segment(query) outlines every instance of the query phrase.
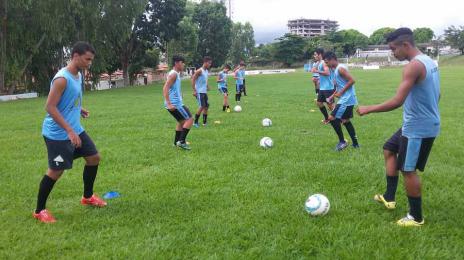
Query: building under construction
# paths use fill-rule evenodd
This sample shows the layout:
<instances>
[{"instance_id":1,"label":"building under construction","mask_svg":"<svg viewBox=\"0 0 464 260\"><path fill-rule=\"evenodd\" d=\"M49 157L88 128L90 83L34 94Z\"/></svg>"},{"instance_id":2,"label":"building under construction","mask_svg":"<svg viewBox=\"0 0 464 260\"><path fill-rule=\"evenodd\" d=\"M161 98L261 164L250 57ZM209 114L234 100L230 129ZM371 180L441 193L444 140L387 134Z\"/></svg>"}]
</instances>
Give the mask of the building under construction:
<instances>
[{"instance_id":1,"label":"building under construction","mask_svg":"<svg viewBox=\"0 0 464 260\"><path fill-rule=\"evenodd\" d=\"M325 35L330 32L337 30L338 26L338 22L336 21L316 19L306 19L300 18L302 19L290 20L288 22L288 26L290 33L298 35L304 37L313 37L318 36Z\"/></svg>"}]
</instances>

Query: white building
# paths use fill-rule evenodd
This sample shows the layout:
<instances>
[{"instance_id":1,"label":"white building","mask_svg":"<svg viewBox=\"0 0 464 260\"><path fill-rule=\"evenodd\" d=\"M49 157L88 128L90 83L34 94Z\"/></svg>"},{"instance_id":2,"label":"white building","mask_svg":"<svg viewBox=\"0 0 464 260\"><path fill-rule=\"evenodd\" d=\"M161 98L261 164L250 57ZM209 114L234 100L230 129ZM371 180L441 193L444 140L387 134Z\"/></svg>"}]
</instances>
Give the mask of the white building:
<instances>
[{"instance_id":1,"label":"white building","mask_svg":"<svg viewBox=\"0 0 464 260\"><path fill-rule=\"evenodd\" d=\"M338 27L338 22L336 21L316 19L309 19L299 18L301 19L289 20L288 23L288 28L290 33L304 37L312 37L325 35L332 31L336 31Z\"/></svg>"}]
</instances>

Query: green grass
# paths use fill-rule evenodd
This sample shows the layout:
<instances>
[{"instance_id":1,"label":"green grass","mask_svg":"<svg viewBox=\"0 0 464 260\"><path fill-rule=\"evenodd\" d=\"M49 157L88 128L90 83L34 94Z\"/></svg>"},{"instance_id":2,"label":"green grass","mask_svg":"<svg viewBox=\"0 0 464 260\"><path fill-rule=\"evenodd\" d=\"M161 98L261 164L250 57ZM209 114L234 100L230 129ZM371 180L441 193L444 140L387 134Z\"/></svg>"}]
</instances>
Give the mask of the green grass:
<instances>
[{"instance_id":1,"label":"green grass","mask_svg":"<svg viewBox=\"0 0 464 260\"><path fill-rule=\"evenodd\" d=\"M161 85L85 93L84 104L91 112L91 117L82 123L97 145L103 157L96 183L96 192L100 194L112 190L120 191L122 197L110 201L106 209L83 208L79 203L82 190L82 160L78 160L56 185L47 204L59 221L53 225L43 225L32 219L31 213L35 206L38 185L47 167L46 151L41 134L45 98L0 104L0 255L0 259L61 258L124 258L128 259L205 258L257 258L288 259L292 258L407 259L459 259L464 257L464 203L462 166L464 134L462 128L464 67L447 67L442 69L442 132L435 144L423 180L423 202L426 225L419 229L401 229L392 223L407 212L407 200L401 185L398 191L396 211L387 211L373 201L373 194L385 190L382 145L401 125L401 110L353 119L362 146L361 150L348 149L340 153L333 152L337 139L331 127L320 125L321 115L312 102L314 95L309 75L300 72L286 75L250 76L247 80L249 95L242 100L243 112L226 114L221 111L221 97L215 90L210 93L211 112L208 127L192 130L189 136L193 150L185 153L172 147L174 120L162 107ZM357 92L361 104L370 104L382 101L393 95L401 76L400 69L388 69L377 71L352 71L357 80ZM323 193L331 200L331 210L327 216L319 218L309 217L303 207L305 199L312 193ZM264 150L257 145L262 136L271 136L276 144L272 149ZM188 82L183 82L186 103L192 111L196 108ZM259 124L264 116L273 119L272 128L264 128ZM220 119L221 125L212 124Z\"/></svg>"},{"instance_id":2,"label":"green grass","mask_svg":"<svg viewBox=\"0 0 464 260\"><path fill-rule=\"evenodd\" d=\"M464 55L459 55L455 56L444 56L440 57L440 66L464 66Z\"/></svg>"}]
</instances>

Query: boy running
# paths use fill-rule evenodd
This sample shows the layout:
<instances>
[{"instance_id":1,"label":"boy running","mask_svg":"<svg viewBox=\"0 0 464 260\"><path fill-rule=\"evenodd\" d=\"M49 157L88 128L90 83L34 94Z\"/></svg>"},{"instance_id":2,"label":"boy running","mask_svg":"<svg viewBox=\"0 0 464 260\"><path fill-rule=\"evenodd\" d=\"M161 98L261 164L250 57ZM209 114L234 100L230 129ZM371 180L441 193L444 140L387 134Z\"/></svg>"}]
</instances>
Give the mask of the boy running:
<instances>
[{"instance_id":1,"label":"boy running","mask_svg":"<svg viewBox=\"0 0 464 260\"><path fill-rule=\"evenodd\" d=\"M46 208L46 204L48 197L56 182L62 175L64 171L72 168L74 159L83 157L86 163L84 168L83 175L84 191L80 203L84 205L99 207L104 207L108 204L93 193L93 188L97 173L100 160L100 156L93 141L90 137L84 130L80 122L80 117L89 118L89 112L82 107L82 77L79 71L89 68L95 56L95 50L91 45L85 42L78 42L72 47L71 58L71 62L56 74L51 82L50 90L46 104L46 108L47 114L44 120L42 130L48 153L48 167L47 174L43 176L39 189L36 209L32 216L43 223L53 223L57 221L50 212Z\"/></svg>"},{"instance_id":2,"label":"boy running","mask_svg":"<svg viewBox=\"0 0 464 260\"><path fill-rule=\"evenodd\" d=\"M192 150L186 142L186 138L189 132L193 122L191 114L189 110L183 103L183 96L181 90L181 83L180 74L184 69L184 58L180 56L173 56L173 69L169 73L166 81L163 87L163 94L165 107L171 115L175 118L177 122L175 134L174 145L181 148L185 150Z\"/></svg>"},{"instance_id":3,"label":"boy running","mask_svg":"<svg viewBox=\"0 0 464 260\"><path fill-rule=\"evenodd\" d=\"M336 106L329 117L330 122L334 129L339 139L339 142L334 150L340 151L346 148L349 144L345 141L341 125L344 124L351 138L353 148L359 148L358 142L354 127L350 120L353 116L353 109L356 104L357 106L357 99L354 85L355 81L349 72L347 67L339 63L334 52L326 52L324 55L324 61L334 72L334 78L336 85L336 91L329 99L339 98Z\"/></svg>"}]
</instances>

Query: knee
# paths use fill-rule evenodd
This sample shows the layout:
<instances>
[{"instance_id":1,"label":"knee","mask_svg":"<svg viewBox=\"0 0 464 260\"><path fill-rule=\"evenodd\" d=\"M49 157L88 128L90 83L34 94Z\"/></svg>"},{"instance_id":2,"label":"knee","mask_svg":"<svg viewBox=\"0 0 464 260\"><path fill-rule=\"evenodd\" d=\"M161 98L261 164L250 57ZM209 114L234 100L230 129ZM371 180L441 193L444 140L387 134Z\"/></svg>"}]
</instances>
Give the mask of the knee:
<instances>
[{"instance_id":1,"label":"knee","mask_svg":"<svg viewBox=\"0 0 464 260\"><path fill-rule=\"evenodd\" d=\"M55 181L59 179L62 175L64 171L60 170L59 171L57 170L48 169L47 174L47 176L54 180Z\"/></svg>"},{"instance_id":2,"label":"knee","mask_svg":"<svg viewBox=\"0 0 464 260\"><path fill-rule=\"evenodd\" d=\"M395 157L396 157L396 153L393 152L389 150L385 149L384 150L384 157L385 159L389 159Z\"/></svg>"},{"instance_id":3,"label":"knee","mask_svg":"<svg viewBox=\"0 0 464 260\"><path fill-rule=\"evenodd\" d=\"M101 160L101 157L99 153L96 153L98 154L88 157L85 158L86 162L87 165L94 166L99 164Z\"/></svg>"}]
</instances>

